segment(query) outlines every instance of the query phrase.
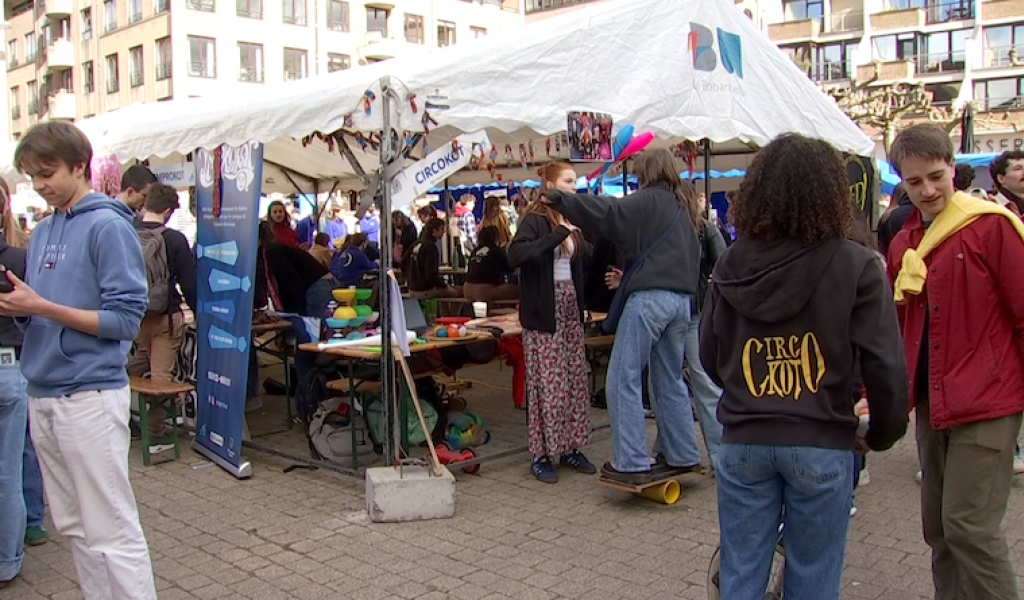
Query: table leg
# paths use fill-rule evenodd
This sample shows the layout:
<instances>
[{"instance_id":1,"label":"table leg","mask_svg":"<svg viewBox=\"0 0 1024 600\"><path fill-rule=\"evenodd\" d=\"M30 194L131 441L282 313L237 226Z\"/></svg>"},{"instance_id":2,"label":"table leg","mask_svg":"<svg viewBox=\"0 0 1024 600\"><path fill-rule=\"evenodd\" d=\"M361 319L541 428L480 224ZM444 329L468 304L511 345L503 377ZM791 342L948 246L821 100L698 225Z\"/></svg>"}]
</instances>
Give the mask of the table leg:
<instances>
[{"instance_id":1,"label":"table leg","mask_svg":"<svg viewBox=\"0 0 1024 600\"><path fill-rule=\"evenodd\" d=\"M293 429L293 417L290 369L288 361L288 356L287 345L285 345L281 353L281 359L283 364L284 372L285 397L286 405L286 425L288 430Z\"/></svg>"}]
</instances>

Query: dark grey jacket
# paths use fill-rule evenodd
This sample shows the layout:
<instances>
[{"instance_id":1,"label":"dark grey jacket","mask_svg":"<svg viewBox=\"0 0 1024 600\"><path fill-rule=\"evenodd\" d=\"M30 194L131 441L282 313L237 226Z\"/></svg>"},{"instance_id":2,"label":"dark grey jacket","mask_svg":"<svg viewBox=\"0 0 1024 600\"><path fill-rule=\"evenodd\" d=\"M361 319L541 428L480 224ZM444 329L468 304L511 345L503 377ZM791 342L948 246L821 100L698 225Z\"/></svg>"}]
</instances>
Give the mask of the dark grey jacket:
<instances>
[{"instance_id":1,"label":"dark grey jacket","mask_svg":"<svg viewBox=\"0 0 1024 600\"><path fill-rule=\"evenodd\" d=\"M0 234L0 263L15 274L24 281L27 250L20 248L10 247L6 242L2 234ZM22 347L24 335L20 328L16 326L13 318L7 317L0 317L0 347Z\"/></svg>"},{"instance_id":2,"label":"dark grey jacket","mask_svg":"<svg viewBox=\"0 0 1024 600\"><path fill-rule=\"evenodd\" d=\"M545 192L553 207L567 217L574 225L613 241L627 264L657 238L674 220L680 205L676 197L666 186L651 186L621 199L549 190ZM629 294L639 290L655 289L673 291L693 295L698 294L700 251L698 236L688 211L684 207L683 214L665 240L654 249L633 275L625 292Z\"/></svg>"}]
</instances>

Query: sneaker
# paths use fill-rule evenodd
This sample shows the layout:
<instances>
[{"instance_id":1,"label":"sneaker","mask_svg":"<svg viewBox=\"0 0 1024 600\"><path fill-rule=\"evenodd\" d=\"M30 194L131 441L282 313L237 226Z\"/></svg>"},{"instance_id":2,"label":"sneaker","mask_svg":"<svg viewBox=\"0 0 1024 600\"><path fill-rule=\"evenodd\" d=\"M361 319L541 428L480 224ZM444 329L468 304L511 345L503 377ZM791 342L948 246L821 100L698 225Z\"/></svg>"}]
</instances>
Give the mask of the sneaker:
<instances>
[{"instance_id":1,"label":"sneaker","mask_svg":"<svg viewBox=\"0 0 1024 600\"><path fill-rule=\"evenodd\" d=\"M865 486L869 485L871 481L870 478L868 469L864 468L861 472L859 478L858 486Z\"/></svg>"},{"instance_id":2,"label":"sneaker","mask_svg":"<svg viewBox=\"0 0 1024 600\"><path fill-rule=\"evenodd\" d=\"M850 512L850 516L851 518L855 516L857 514L858 510L856 506L851 506Z\"/></svg>"},{"instance_id":3,"label":"sneaker","mask_svg":"<svg viewBox=\"0 0 1024 600\"><path fill-rule=\"evenodd\" d=\"M921 484L922 480L922 471L918 471L915 476L915 479L916 483Z\"/></svg>"},{"instance_id":4,"label":"sneaker","mask_svg":"<svg viewBox=\"0 0 1024 600\"><path fill-rule=\"evenodd\" d=\"M651 470L632 472L621 472L615 469L610 462L605 462L601 470L601 475L606 478L614 481L631 485L638 485L648 483L652 480L652 474Z\"/></svg>"},{"instance_id":5,"label":"sneaker","mask_svg":"<svg viewBox=\"0 0 1024 600\"><path fill-rule=\"evenodd\" d=\"M562 455L560 461L561 464L570 466L581 473L590 474L595 474L597 471L596 467L587 459L583 453L578 450L574 450Z\"/></svg>"},{"instance_id":6,"label":"sneaker","mask_svg":"<svg viewBox=\"0 0 1024 600\"><path fill-rule=\"evenodd\" d=\"M1015 453L1013 463L1013 471L1014 475L1018 475L1024 473L1024 455L1019 453Z\"/></svg>"},{"instance_id":7,"label":"sneaker","mask_svg":"<svg viewBox=\"0 0 1024 600\"><path fill-rule=\"evenodd\" d=\"M654 464L652 467L654 474L660 474L662 475L667 473L674 474L679 474L700 471L701 467L700 463L688 466L678 467L670 465L665 457L662 453L657 453Z\"/></svg>"},{"instance_id":8,"label":"sneaker","mask_svg":"<svg viewBox=\"0 0 1024 600\"><path fill-rule=\"evenodd\" d=\"M546 456L542 457L536 458L531 462L531 469L535 477L540 481L546 483L557 483L558 477L550 458Z\"/></svg>"},{"instance_id":9,"label":"sneaker","mask_svg":"<svg viewBox=\"0 0 1024 600\"><path fill-rule=\"evenodd\" d=\"M49 541L48 534L44 526L38 525L33 526L27 526L25 536L24 543L29 546L37 546L45 544Z\"/></svg>"}]
</instances>

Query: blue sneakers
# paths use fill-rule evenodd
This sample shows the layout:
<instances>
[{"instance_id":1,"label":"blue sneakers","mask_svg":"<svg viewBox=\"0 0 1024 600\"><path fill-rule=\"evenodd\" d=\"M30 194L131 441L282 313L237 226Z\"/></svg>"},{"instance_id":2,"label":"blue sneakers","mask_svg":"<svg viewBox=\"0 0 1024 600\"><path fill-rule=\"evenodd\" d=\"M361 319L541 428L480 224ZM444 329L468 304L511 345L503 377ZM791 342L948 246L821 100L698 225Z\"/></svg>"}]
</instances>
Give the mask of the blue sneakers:
<instances>
[{"instance_id":1,"label":"blue sneakers","mask_svg":"<svg viewBox=\"0 0 1024 600\"><path fill-rule=\"evenodd\" d=\"M579 472L587 474L596 474L597 468L578 449L562 455L560 460L561 464L570 466Z\"/></svg>"},{"instance_id":2,"label":"blue sneakers","mask_svg":"<svg viewBox=\"0 0 1024 600\"><path fill-rule=\"evenodd\" d=\"M546 456L534 458L531 464L531 469L535 477L540 481L546 483L557 483L558 477L550 458Z\"/></svg>"}]
</instances>

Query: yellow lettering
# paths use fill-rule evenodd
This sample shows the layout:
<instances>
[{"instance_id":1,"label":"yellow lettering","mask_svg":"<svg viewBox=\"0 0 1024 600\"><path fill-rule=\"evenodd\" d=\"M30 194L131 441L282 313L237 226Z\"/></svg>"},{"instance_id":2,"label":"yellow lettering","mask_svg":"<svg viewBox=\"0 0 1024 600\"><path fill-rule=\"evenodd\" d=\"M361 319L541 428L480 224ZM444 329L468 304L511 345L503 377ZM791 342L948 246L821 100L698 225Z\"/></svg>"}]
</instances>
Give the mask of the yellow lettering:
<instances>
[{"instance_id":1,"label":"yellow lettering","mask_svg":"<svg viewBox=\"0 0 1024 600\"><path fill-rule=\"evenodd\" d=\"M762 396L764 389L764 385L761 386L760 390L756 389L751 366L751 357L752 351L756 354L760 353L764 348L763 344L755 338L749 338L745 344L742 356L742 366L744 377L750 392L753 397L758 398Z\"/></svg>"},{"instance_id":2,"label":"yellow lettering","mask_svg":"<svg viewBox=\"0 0 1024 600\"><path fill-rule=\"evenodd\" d=\"M819 384L825 373L826 368L823 355L816 337L812 332L808 332L803 338L801 350L802 372L808 389L813 393L817 393ZM814 365L815 371L813 376L811 370L811 350L813 345L815 363Z\"/></svg>"}]
</instances>

